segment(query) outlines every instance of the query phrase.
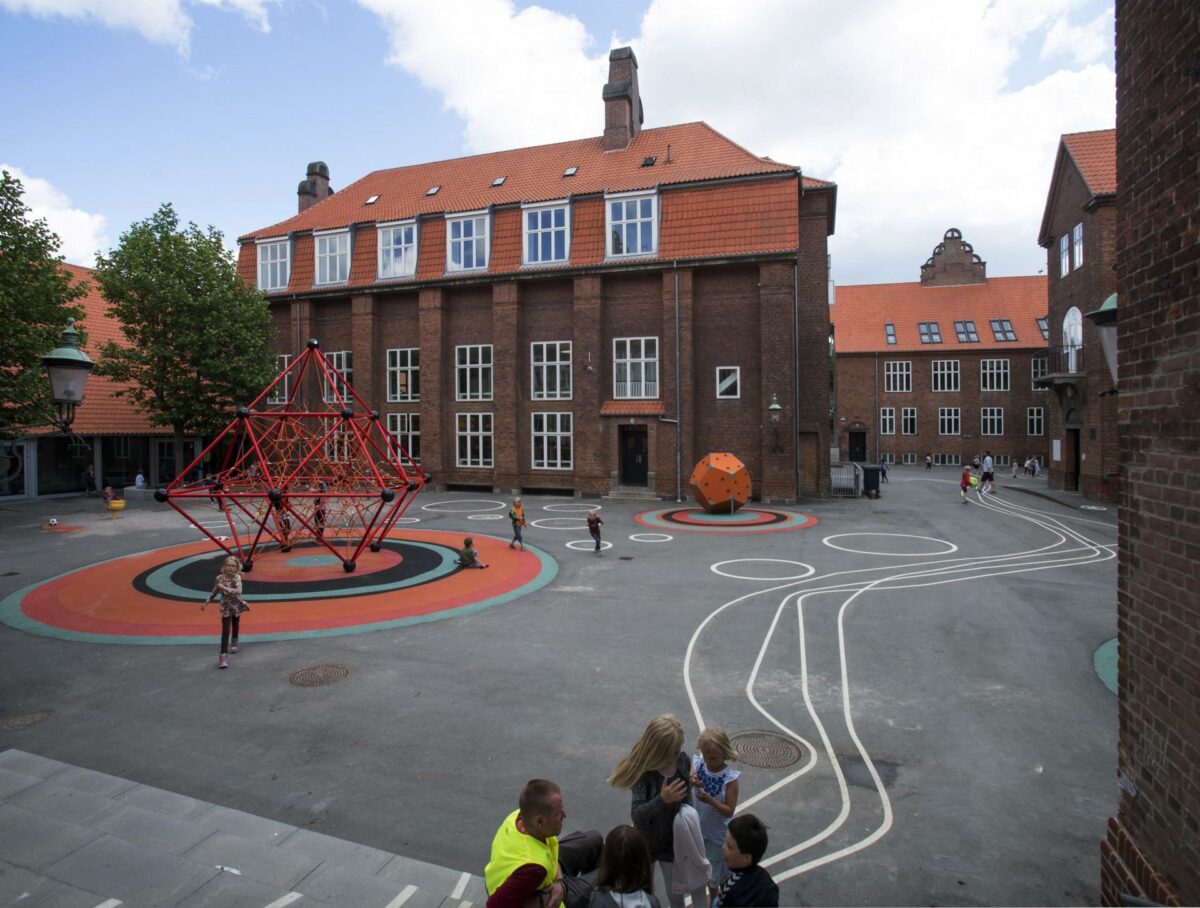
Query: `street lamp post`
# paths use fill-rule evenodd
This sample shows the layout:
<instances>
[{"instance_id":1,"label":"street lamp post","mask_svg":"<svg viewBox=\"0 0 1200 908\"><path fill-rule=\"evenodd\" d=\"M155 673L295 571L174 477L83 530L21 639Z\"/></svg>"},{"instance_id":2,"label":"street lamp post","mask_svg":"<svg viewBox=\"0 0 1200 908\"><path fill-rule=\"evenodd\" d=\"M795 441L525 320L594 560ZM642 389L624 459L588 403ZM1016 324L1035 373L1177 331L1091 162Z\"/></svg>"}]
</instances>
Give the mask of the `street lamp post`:
<instances>
[{"instance_id":1,"label":"street lamp post","mask_svg":"<svg viewBox=\"0 0 1200 908\"><path fill-rule=\"evenodd\" d=\"M89 374L95 364L80 348L79 331L74 327L75 319L69 318L61 337L59 346L41 358L47 372L51 387L51 396L56 411L50 416L50 424L64 432L68 431L74 420L76 407L82 403Z\"/></svg>"},{"instance_id":2,"label":"street lamp post","mask_svg":"<svg viewBox=\"0 0 1200 908\"><path fill-rule=\"evenodd\" d=\"M774 453L782 453L784 449L781 443L780 437L779 426L781 419L782 407L778 401L777 396L773 391L770 404L767 407L769 419L772 425L774 436L772 451Z\"/></svg>"}]
</instances>

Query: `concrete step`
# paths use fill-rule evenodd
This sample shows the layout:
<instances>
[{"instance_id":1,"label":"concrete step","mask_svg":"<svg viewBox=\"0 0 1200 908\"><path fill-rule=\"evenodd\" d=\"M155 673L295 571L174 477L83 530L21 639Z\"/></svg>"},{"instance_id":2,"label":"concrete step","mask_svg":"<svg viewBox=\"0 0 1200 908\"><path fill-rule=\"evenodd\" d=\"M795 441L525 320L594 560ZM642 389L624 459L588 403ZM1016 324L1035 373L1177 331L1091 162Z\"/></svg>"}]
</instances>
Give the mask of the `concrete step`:
<instances>
[{"instance_id":1,"label":"concrete step","mask_svg":"<svg viewBox=\"0 0 1200 908\"><path fill-rule=\"evenodd\" d=\"M612 500L634 500L657 501L662 500L658 495L646 488L622 488L601 494L601 499Z\"/></svg>"}]
</instances>

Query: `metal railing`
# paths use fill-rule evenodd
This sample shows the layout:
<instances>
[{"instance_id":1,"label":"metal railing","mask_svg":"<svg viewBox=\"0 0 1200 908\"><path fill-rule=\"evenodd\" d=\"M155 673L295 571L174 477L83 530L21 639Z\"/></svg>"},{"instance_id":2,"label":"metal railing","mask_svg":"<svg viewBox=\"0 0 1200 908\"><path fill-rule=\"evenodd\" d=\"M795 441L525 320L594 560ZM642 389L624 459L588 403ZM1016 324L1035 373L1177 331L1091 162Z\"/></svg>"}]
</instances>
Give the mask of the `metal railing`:
<instances>
[{"instance_id":1,"label":"metal railing","mask_svg":"<svg viewBox=\"0 0 1200 908\"><path fill-rule=\"evenodd\" d=\"M1085 370L1085 362L1084 358L1085 348L1081 345L1049 346L1046 351L1047 357L1047 368L1048 374L1082 374Z\"/></svg>"},{"instance_id":2,"label":"metal railing","mask_svg":"<svg viewBox=\"0 0 1200 908\"><path fill-rule=\"evenodd\" d=\"M632 382L626 382L616 381L614 389L614 398L619 399L653 399L658 397L658 381Z\"/></svg>"},{"instance_id":3,"label":"metal railing","mask_svg":"<svg viewBox=\"0 0 1200 908\"><path fill-rule=\"evenodd\" d=\"M858 464L852 462L831 465L831 496L836 497L861 497L862 489L862 471Z\"/></svg>"}]
</instances>

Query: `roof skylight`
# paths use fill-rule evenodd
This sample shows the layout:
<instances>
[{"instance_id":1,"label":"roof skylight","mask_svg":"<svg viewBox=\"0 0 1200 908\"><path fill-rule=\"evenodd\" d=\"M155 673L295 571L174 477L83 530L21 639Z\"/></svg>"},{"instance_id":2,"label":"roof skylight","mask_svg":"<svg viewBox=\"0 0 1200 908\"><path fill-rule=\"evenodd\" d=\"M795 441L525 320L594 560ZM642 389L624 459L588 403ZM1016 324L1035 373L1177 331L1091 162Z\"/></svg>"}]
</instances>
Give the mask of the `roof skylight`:
<instances>
[{"instance_id":1,"label":"roof skylight","mask_svg":"<svg viewBox=\"0 0 1200 908\"><path fill-rule=\"evenodd\" d=\"M426 195L431 196L436 195L440 189L440 185L433 185L427 190Z\"/></svg>"},{"instance_id":2,"label":"roof skylight","mask_svg":"<svg viewBox=\"0 0 1200 908\"><path fill-rule=\"evenodd\" d=\"M368 198L366 200L364 204L367 205L373 205L379 198L378 194L372 195Z\"/></svg>"},{"instance_id":3,"label":"roof skylight","mask_svg":"<svg viewBox=\"0 0 1200 908\"><path fill-rule=\"evenodd\" d=\"M493 180L491 185L494 187L498 187L503 185L506 180L507 176L500 176Z\"/></svg>"},{"instance_id":4,"label":"roof skylight","mask_svg":"<svg viewBox=\"0 0 1200 908\"><path fill-rule=\"evenodd\" d=\"M578 169L577 166L568 166L564 171L562 175L564 177L571 177L576 174Z\"/></svg>"}]
</instances>

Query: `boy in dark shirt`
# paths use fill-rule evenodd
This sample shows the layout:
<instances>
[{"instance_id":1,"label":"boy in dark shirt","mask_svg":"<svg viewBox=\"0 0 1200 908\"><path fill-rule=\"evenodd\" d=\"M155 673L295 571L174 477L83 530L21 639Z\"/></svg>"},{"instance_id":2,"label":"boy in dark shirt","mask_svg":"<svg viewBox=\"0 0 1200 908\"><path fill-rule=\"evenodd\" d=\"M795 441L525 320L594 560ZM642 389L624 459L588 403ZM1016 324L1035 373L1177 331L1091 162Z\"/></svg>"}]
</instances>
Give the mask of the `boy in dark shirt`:
<instances>
[{"instance_id":1,"label":"boy in dark shirt","mask_svg":"<svg viewBox=\"0 0 1200 908\"><path fill-rule=\"evenodd\" d=\"M758 864L768 845L767 826L753 814L739 814L729 822L722 854L730 873L720 887L717 904L721 908L777 908L779 901L778 888L769 873Z\"/></svg>"}]
</instances>

